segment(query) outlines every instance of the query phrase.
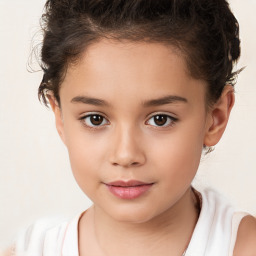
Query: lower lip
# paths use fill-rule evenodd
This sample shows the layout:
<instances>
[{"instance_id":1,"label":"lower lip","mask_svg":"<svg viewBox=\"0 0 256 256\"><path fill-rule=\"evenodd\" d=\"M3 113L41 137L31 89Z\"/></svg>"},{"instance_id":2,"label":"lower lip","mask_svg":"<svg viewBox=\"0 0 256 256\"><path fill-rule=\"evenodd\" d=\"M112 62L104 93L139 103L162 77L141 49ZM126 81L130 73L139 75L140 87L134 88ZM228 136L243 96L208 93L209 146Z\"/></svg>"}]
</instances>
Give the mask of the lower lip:
<instances>
[{"instance_id":1,"label":"lower lip","mask_svg":"<svg viewBox=\"0 0 256 256\"><path fill-rule=\"evenodd\" d=\"M108 188L111 193L117 197L123 199L134 199L139 197L149 190L152 186L154 184L147 184L143 185L127 187L117 186L107 185Z\"/></svg>"}]
</instances>

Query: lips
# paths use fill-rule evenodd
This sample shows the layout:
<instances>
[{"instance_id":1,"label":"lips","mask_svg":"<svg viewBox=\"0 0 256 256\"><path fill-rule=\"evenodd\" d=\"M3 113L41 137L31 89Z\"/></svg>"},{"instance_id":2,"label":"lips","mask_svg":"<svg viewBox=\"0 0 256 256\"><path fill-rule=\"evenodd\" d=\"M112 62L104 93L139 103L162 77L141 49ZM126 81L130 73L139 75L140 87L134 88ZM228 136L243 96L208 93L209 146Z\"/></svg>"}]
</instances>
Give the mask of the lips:
<instances>
[{"instance_id":1,"label":"lips","mask_svg":"<svg viewBox=\"0 0 256 256\"><path fill-rule=\"evenodd\" d=\"M104 183L112 194L117 197L123 199L133 199L137 198L141 196L146 192L152 187L154 183L147 183L135 180L126 181L118 180L120 181L116 181L108 183Z\"/></svg>"}]
</instances>

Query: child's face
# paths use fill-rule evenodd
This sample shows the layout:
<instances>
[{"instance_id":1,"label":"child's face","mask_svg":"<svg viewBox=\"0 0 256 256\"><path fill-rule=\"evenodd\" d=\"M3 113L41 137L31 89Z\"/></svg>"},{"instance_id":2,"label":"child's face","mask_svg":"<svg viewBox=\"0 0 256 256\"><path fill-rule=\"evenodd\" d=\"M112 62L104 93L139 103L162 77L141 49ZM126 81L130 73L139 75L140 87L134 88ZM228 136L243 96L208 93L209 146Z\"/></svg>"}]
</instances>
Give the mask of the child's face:
<instances>
[{"instance_id":1,"label":"child's face","mask_svg":"<svg viewBox=\"0 0 256 256\"><path fill-rule=\"evenodd\" d=\"M198 167L204 142L205 134L209 127L205 104L206 86L205 82L193 79L187 72L183 58L176 53L173 48L158 44L101 41L90 46L79 62L69 68L60 91L62 121L57 115L57 126L62 138L68 149L73 173L79 185L86 195L91 198L97 208L103 210L115 219L132 222L143 222L160 215L172 207L182 196L189 187ZM117 188L109 185L112 181L126 181L135 180L148 184L135 188ZM85 117L93 113L94 117Z\"/></svg>"}]
</instances>

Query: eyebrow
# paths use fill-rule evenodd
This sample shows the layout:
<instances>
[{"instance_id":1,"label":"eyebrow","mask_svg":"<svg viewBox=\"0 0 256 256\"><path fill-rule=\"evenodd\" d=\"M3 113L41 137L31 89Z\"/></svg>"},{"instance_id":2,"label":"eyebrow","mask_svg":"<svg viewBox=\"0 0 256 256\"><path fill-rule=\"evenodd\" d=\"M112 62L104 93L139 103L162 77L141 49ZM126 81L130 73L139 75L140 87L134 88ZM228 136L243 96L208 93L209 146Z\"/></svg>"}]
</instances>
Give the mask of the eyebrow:
<instances>
[{"instance_id":1,"label":"eyebrow","mask_svg":"<svg viewBox=\"0 0 256 256\"><path fill-rule=\"evenodd\" d=\"M94 98L85 96L78 96L74 97L71 101L73 103L81 103L93 105L98 106L108 106L109 104L105 101L101 99Z\"/></svg>"},{"instance_id":2,"label":"eyebrow","mask_svg":"<svg viewBox=\"0 0 256 256\"><path fill-rule=\"evenodd\" d=\"M188 102L187 99L179 96L171 95L170 95L156 99L149 100L144 102L143 105L146 107L157 106L169 104L178 102L182 102L186 103Z\"/></svg>"},{"instance_id":3,"label":"eyebrow","mask_svg":"<svg viewBox=\"0 0 256 256\"><path fill-rule=\"evenodd\" d=\"M172 95L168 95L160 98L144 101L142 105L145 107L157 106L169 104L178 102L182 102L186 103L188 102L187 99L179 96ZM77 96L73 98L72 98L71 102L74 103L81 103L98 106L109 106L109 104L105 101L101 99L89 97L87 96Z\"/></svg>"}]
</instances>

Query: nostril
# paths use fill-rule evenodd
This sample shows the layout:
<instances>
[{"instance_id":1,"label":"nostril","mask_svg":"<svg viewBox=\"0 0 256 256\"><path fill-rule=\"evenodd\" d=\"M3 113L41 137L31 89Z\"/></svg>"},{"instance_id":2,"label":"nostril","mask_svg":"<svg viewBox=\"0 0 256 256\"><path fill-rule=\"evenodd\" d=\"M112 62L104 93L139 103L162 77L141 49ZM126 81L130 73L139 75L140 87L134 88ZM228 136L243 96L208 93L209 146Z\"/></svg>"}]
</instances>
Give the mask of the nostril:
<instances>
[{"instance_id":1,"label":"nostril","mask_svg":"<svg viewBox=\"0 0 256 256\"><path fill-rule=\"evenodd\" d=\"M128 162L123 162L119 161L121 162L113 162L112 165L115 166L123 166L127 167L132 166L137 166L141 164L138 162L133 162L131 163L127 161Z\"/></svg>"},{"instance_id":2,"label":"nostril","mask_svg":"<svg viewBox=\"0 0 256 256\"><path fill-rule=\"evenodd\" d=\"M110 162L112 166L134 167L140 166L144 164L146 159L144 152L132 143L130 141L130 144L121 143L115 148L113 150L108 157L109 161Z\"/></svg>"}]
</instances>

